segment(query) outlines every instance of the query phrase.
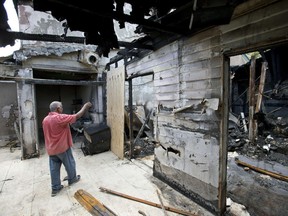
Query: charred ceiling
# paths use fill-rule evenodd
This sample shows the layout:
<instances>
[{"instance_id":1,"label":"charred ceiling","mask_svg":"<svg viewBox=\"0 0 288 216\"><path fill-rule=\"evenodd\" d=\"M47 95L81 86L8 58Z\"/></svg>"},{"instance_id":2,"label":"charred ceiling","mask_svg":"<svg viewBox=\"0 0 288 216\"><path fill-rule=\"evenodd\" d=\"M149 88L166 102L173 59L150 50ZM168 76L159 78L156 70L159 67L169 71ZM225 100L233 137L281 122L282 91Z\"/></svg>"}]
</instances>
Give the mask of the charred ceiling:
<instances>
[{"instance_id":1,"label":"charred ceiling","mask_svg":"<svg viewBox=\"0 0 288 216\"><path fill-rule=\"evenodd\" d=\"M67 28L85 32L85 40L86 44L91 44L98 45L96 50L99 55L107 57L111 49L125 47L125 51L119 52L119 56L135 54L135 50L140 52L144 49L156 49L165 44L164 37L171 43L171 38L175 38L185 35L189 35L209 26L225 24L229 23L235 7L246 0L208 0L202 1L192 0L147 0L143 1L137 0L106 0L98 1L84 0L80 1L72 0L34 0L33 5L34 9L40 11L51 11L52 15L59 20L67 20ZM0 42L0 46L11 45L14 43L13 39L26 39L33 40L33 37L41 41L41 35L40 38L35 35L31 37L24 34L11 34L7 21L7 17L3 5L6 0L1 0L0 31L1 35ZM119 27L124 28L126 23L131 23L139 25L134 33L142 33L146 36L130 43L119 41L115 32L113 20L118 21ZM76 38L70 38L65 35L60 35L53 37L42 36L42 40L49 40L71 42L77 42L82 41ZM130 4L132 8L130 14L124 14L124 8L125 4ZM20 1L14 0L14 3L19 4L30 2L32 0L24 0ZM162 43L157 43L157 39L161 38Z\"/></svg>"},{"instance_id":2,"label":"charred ceiling","mask_svg":"<svg viewBox=\"0 0 288 216\"><path fill-rule=\"evenodd\" d=\"M5 9L4 4L6 0L1 0L0 11L0 36L0 47L8 45L14 45L15 42L13 38L9 37L6 33L10 28L7 21L8 21L8 17Z\"/></svg>"}]
</instances>

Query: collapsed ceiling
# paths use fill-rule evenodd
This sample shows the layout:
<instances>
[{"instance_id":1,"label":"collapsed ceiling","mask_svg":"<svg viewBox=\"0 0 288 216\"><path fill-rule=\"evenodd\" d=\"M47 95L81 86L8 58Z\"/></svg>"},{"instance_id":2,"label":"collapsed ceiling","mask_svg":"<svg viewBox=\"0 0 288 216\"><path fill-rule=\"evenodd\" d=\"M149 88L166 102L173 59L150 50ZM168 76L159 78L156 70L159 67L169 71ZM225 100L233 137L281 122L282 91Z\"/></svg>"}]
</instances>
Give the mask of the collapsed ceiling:
<instances>
[{"instance_id":1,"label":"collapsed ceiling","mask_svg":"<svg viewBox=\"0 0 288 216\"><path fill-rule=\"evenodd\" d=\"M246 0L208 0L202 1L192 0L142 0L108 0L98 1L84 0L80 1L74 0L34 0L33 5L34 9L40 11L51 11L52 15L59 20L67 20L67 25L72 31L76 30L85 32L85 40L86 44L91 44L98 45L96 50L99 55L107 57L111 49L125 47L118 55L135 55L142 49L156 49L166 44L162 37L166 38L167 43L181 36L187 36L207 27L215 25L220 25L229 23L235 7ZM14 34L11 36L7 22L7 16L3 4L6 0L1 0L0 12L0 31L1 35L0 42L0 46L13 45L16 38L21 39L25 38L25 35ZM139 25L134 33L146 35L136 41L129 43L118 41L115 31L113 20L118 21L119 27L124 28L126 22ZM124 14L124 4L130 4L132 9L131 14ZM21 0L23 1L14 0L15 5L23 3L31 2L31 0ZM33 40L31 37L28 39Z\"/></svg>"}]
</instances>

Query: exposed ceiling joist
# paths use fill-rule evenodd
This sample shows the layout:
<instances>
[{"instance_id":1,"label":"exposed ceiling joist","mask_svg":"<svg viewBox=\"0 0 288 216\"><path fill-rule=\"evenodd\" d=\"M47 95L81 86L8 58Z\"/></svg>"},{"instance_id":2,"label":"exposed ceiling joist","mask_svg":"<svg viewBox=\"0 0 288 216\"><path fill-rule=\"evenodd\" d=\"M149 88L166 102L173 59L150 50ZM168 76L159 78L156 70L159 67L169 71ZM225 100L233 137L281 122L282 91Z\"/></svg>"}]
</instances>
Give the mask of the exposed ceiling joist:
<instances>
[{"instance_id":1,"label":"exposed ceiling joist","mask_svg":"<svg viewBox=\"0 0 288 216\"><path fill-rule=\"evenodd\" d=\"M116 54L121 55L126 57L130 57L134 56L138 57L139 56L139 52L136 50L130 50L125 49L118 51L118 53Z\"/></svg>"},{"instance_id":2,"label":"exposed ceiling joist","mask_svg":"<svg viewBox=\"0 0 288 216\"><path fill-rule=\"evenodd\" d=\"M118 41L120 47L133 48L145 49L150 50L154 50L153 46L152 45L148 45L142 44L136 41L137 42L130 42Z\"/></svg>"},{"instance_id":3,"label":"exposed ceiling joist","mask_svg":"<svg viewBox=\"0 0 288 216\"><path fill-rule=\"evenodd\" d=\"M19 3L33 5L35 11L51 11L51 13L57 20L66 20L68 28L72 31L77 30L85 33L85 38L77 37L66 37L66 35L42 35L19 33L10 33L5 29L0 26L2 41L0 37L0 44L5 45L11 43L12 39L32 40L56 42L70 42L97 45L96 51L98 55L108 57L108 53L113 49L126 48L128 53L133 49L138 49L140 55L146 52L144 50L155 50L166 44L183 36L187 36L209 27L229 23L235 7L246 0L207 0L203 1L195 0L147 0L143 1L137 0L110 0L96 1L84 0L80 1L74 0L24 0L26 1L14 0ZM134 33L139 33L147 35L130 43L129 42L119 41L114 28L115 20L119 22L121 28L125 27L125 22L138 25ZM0 16L0 21L7 24L7 16ZM126 4L130 4L132 8L129 8L130 15L127 15Z\"/></svg>"},{"instance_id":4,"label":"exposed ceiling joist","mask_svg":"<svg viewBox=\"0 0 288 216\"><path fill-rule=\"evenodd\" d=\"M49 0L49 2L52 2L66 7L74 10L81 11L84 13L90 14L91 15L114 19L118 21L128 22L128 23L141 25L147 28L149 28L158 31L167 33L178 34L182 35L185 33L181 29L173 27L166 26L151 20L137 18L125 14L121 14L113 11L114 12L109 13L109 12L104 13L106 12L95 11L77 7L77 6L70 4L64 3L58 0Z\"/></svg>"}]
</instances>

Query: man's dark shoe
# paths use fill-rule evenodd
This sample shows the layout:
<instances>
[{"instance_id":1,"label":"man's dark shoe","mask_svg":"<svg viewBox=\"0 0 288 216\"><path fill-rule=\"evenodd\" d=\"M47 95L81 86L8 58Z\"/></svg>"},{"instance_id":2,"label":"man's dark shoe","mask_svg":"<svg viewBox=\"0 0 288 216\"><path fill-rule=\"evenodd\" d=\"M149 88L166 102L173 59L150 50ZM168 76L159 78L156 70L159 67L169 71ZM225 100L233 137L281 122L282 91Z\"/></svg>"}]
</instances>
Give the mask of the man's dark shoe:
<instances>
[{"instance_id":1,"label":"man's dark shoe","mask_svg":"<svg viewBox=\"0 0 288 216\"><path fill-rule=\"evenodd\" d=\"M53 197L57 195L64 187L62 184L58 190L52 190L51 196Z\"/></svg>"},{"instance_id":2,"label":"man's dark shoe","mask_svg":"<svg viewBox=\"0 0 288 216\"><path fill-rule=\"evenodd\" d=\"M74 180L68 184L70 186L76 183L80 180L81 176L79 175L77 175L75 179L76 180Z\"/></svg>"},{"instance_id":3,"label":"man's dark shoe","mask_svg":"<svg viewBox=\"0 0 288 216\"><path fill-rule=\"evenodd\" d=\"M67 181L68 180L68 176L67 176L63 178L63 181Z\"/></svg>"}]
</instances>

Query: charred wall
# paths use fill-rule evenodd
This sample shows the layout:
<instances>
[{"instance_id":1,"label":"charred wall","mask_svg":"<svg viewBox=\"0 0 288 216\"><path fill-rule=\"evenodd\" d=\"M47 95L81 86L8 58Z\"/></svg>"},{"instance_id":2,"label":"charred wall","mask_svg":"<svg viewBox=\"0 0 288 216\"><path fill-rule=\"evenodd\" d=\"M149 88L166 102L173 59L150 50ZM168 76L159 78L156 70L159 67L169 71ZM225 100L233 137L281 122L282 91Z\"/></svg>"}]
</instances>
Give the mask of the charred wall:
<instances>
[{"instance_id":1,"label":"charred wall","mask_svg":"<svg viewBox=\"0 0 288 216\"><path fill-rule=\"evenodd\" d=\"M229 83L226 79L230 77L226 59L227 56L255 50L256 49L274 46L287 42L287 30L288 24L283 21L287 15L287 2L281 1L250 1L237 7L230 24L212 28L187 38L182 38L148 55L137 62L128 65L127 70L129 74L154 70L154 94L150 96L155 98L153 104L157 111L154 119L155 131L155 138L159 144L155 150L154 175L214 212L221 214L226 207L226 191L227 141L228 100Z\"/></svg>"},{"instance_id":2,"label":"charred wall","mask_svg":"<svg viewBox=\"0 0 288 216\"><path fill-rule=\"evenodd\" d=\"M221 77L222 59L219 47L219 36L215 32L215 36L207 32L196 37L179 40L147 56L137 63L133 65L128 65L128 73L139 72L144 72L150 70L154 70L154 94L151 98L155 97L154 104L157 110L155 126L155 138L161 144L155 150L154 175L161 179L213 211L217 211L217 205L219 166L219 149L220 119L219 102L221 98Z\"/></svg>"},{"instance_id":3,"label":"charred wall","mask_svg":"<svg viewBox=\"0 0 288 216\"><path fill-rule=\"evenodd\" d=\"M17 125L18 119L18 106L16 88L16 83L7 81L2 81L0 84L1 92L3 96L2 96L0 104L1 109L0 124L0 146L3 146L14 140L18 140L16 135L15 126L17 130L18 129L16 123Z\"/></svg>"}]
</instances>

